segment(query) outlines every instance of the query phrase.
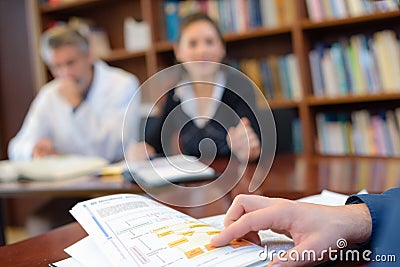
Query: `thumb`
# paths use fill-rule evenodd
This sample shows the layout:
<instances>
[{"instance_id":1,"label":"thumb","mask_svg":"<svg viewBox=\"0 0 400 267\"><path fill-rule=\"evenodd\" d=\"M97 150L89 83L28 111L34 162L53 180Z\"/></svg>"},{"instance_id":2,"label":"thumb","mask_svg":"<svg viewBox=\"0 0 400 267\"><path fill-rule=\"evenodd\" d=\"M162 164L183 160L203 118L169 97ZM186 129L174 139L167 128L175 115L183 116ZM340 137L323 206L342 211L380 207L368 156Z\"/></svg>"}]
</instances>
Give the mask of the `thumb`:
<instances>
[{"instance_id":1,"label":"thumb","mask_svg":"<svg viewBox=\"0 0 400 267\"><path fill-rule=\"evenodd\" d=\"M228 130L228 132L226 136L226 140L228 144L229 148L230 146L231 148L232 138L235 133L236 128L232 127L231 126Z\"/></svg>"},{"instance_id":2,"label":"thumb","mask_svg":"<svg viewBox=\"0 0 400 267\"><path fill-rule=\"evenodd\" d=\"M239 123L240 124L241 123L245 126L250 126L251 125L249 119L245 117L241 118L241 119Z\"/></svg>"}]
</instances>

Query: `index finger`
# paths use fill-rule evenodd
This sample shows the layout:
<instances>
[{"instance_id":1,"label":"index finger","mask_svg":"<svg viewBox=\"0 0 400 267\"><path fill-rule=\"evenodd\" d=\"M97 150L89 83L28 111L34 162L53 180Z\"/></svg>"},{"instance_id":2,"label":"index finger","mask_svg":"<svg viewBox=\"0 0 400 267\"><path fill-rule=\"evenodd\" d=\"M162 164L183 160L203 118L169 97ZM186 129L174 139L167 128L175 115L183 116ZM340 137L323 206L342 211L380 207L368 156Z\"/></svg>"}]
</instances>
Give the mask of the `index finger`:
<instances>
[{"instance_id":1,"label":"index finger","mask_svg":"<svg viewBox=\"0 0 400 267\"><path fill-rule=\"evenodd\" d=\"M288 218L288 213L286 209L280 205L273 205L273 206L260 209L244 214L240 218L233 222L211 240L211 244L214 246L222 246L228 244L231 240L242 237L251 232L257 232L260 230L265 230L269 229L283 231L281 230L290 231L291 222Z\"/></svg>"},{"instance_id":2,"label":"index finger","mask_svg":"<svg viewBox=\"0 0 400 267\"><path fill-rule=\"evenodd\" d=\"M225 217L224 222L225 228L240 218L244 214L260 209L270 206L276 203L277 199L269 198L263 196L255 195L246 195L242 194L235 197L235 198L231 206L228 210Z\"/></svg>"}]
</instances>

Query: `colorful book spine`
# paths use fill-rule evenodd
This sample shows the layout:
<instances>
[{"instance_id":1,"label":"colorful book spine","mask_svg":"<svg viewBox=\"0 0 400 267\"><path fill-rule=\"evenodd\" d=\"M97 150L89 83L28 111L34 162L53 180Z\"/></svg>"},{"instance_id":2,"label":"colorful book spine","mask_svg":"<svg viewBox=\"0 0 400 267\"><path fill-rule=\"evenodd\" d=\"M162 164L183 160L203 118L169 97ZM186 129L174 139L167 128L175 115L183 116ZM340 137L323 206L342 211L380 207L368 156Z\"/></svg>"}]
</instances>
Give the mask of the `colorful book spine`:
<instances>
[{"instance_id":1,"label":"colorful book spine","mask_svg":"<svg viewBox=\"0 0 400 267\"><path fill-rule=\"evenodd\" d=\"M167 35L167 39L172 42L176 41L178 37L179 32L180 22L178 13L179 5L179 1L175 0L166 0L163 7L164 11L166 30Z\"/></svg>"}]
</instances>

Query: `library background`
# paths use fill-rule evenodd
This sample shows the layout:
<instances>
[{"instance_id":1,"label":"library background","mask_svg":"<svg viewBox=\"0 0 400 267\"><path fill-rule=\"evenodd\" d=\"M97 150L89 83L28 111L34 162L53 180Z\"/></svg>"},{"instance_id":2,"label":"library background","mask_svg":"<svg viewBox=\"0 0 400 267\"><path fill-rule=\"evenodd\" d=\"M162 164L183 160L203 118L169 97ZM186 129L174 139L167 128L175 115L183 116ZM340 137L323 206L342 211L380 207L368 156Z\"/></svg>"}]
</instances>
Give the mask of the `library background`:
<instances>
[{"instance_id":1,"label":"library background","mask_svg":"<svg viewBox=\"0 0 400 267\"><path fill-rule=\"evenodd\" d=\"M202 11L207 13L218 22L227 44L226 63L243 71L257 84L266 97L276 119L278 142L278 152L292 152L307 156L342 155L400 157L400 110L398 106L400 98L400 65L399 38L400 14L395 0L378 1L360 0L345 1L313 0L192 0L188 1L166 0L41 0L37 1L2 1L2 30L4 45L2 50L1 95L1 157L5 159L7 144L10 138L15 135L38 88L51 78L38 55L38 41L42 31L60 22L73 24L89 34L96 54L111 65L117 66L136 74L142 82L158 71L174 64L172 43L176 38L180 18L192 12ZM143 92L144 102L151 102L158 94L156 90Z\"/></svg>"},{"instance_id":2,"label":"library background","mask_svg":"<svg viewBox=\"0 0 400 267\"><path fill-rule=\"evenodd\" d=\"M160 0L31 0L16 1L0 1L0 61L0 159L7 159L7 143L18 131L31 102L40 87L51 78L39 55L39 39L41 32L59 22L75 24L90 35L93 47L98 56L111 65L120 67L133 73L143 82L153 74L175 63L172 44L176 37L180 18L194 11L204 11L217 21L224 34L227 47L226 63L243 71L259 86L273 111L277 125L278 153L290 152L309 158L316 157L359 157L400 158L400 53L399 49L400 15L396 0L377 1L361 0L201 0L194 1ZM144 101L151 103L157 95L158 91L144 91L143 95Z\"/></svg>"}]
</instances>

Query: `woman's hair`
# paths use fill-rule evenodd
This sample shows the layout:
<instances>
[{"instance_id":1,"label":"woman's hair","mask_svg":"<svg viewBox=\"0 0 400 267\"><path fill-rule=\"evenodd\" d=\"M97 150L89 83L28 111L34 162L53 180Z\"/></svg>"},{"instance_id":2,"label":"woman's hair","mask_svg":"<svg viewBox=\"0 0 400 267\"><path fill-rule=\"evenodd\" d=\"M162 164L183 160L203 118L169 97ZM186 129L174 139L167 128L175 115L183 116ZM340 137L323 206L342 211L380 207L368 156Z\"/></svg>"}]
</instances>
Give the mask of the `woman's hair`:
<instances>
[{"instance_id":1,"label":"woman's hair","mask_svg":"<svg viewBox=\"0 0 400 267\"><path fill-rule=\"evenodd\" d=\"M180 29L177 41L179 43L182 34L185 29L192 24L199 21L205 21L210 23L215 29L222 43L225 44L222 34L217 24L214 20L204 13L194 13L187 16L183 18L181 23L180 25Z\"/></svg>"},{"instance_id":2,"label":"woman's hair","mask_svg":"<svg viewBox=\"0 0 400 267\"><path fill-rule=\"evenodd\" d=\"M42 35L41 42L41 55L44 61L49 63L50 57L50 53L54 50L66 45L71 45L75 46L83 53L88 53L90 48L88 40L78 31L66 25L62 25L60 26L56 26L48 30Z\"/></svg>"}]
</instances>

